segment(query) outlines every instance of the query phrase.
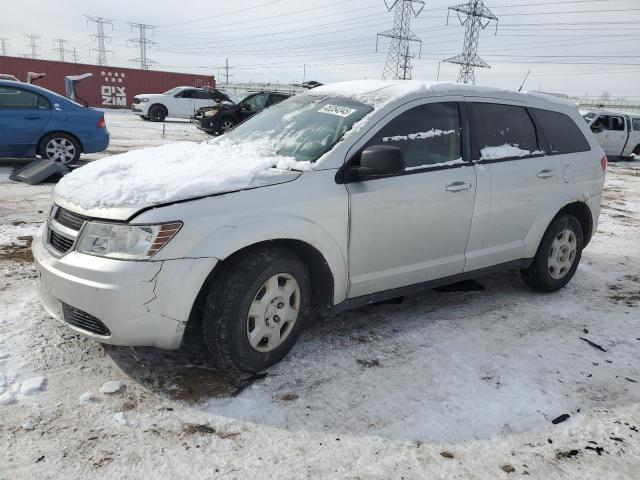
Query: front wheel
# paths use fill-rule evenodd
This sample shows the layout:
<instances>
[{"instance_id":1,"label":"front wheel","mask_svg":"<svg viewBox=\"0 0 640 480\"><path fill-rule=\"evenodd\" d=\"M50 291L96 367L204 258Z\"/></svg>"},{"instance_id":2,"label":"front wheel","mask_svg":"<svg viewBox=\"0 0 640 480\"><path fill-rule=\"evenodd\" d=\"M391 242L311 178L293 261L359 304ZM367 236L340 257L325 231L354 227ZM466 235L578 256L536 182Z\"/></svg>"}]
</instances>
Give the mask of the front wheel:
<instances>
[{"instance_id":1,"label":"front wheel","mask_svg":"<svg viewBox=\"0 0 640 480\"><path fill-rule=\"evenodd\" d=\"M545 292L557 291L566 285L572 278L578 266L581 256L583 245L583 232L579 221L574 216L566 214L558 217L551 223L544 235L531 265L526 269L521 270L522 279L534 289Z\"/></svg>"},{"instance_id":2,"label":"front wheel","mask_svg":"<svg viewBox=\"0 0 640 480\"><path fill-rule=\"evenodd\" d=\"M42 158L50 160L67 165L77 162L80 159L81 149L79 142L72 136L62 133L53 133L44 137L40 143L39 154Z\"/></svg>"},{"instance_id":3,"label":"front wheel","mask_svg":"<svg viewBox=\"0 0 640 480\"><path fill-rule=\"evenodd\" d=\"M149 119L153 122L160 122L164 121L168 113L166 109L161 105L153 105L149 110L148 115Z\"/></svg>"},{"instance_id":4,"label":"front wheel","mask_svg":"<svg viewBox=\"0 0 640 480\"><path fill-rule=\"evenodd\" d=\"M220 122L220 134L223 134L233 129L236 124L235 120L231 118L222 118Z\"/></svg>"},{"instance_id":5,"label":"front wheel","mask_svg":"<svg viewBox=\"0 0 640 480\"><path fill-rule=\"evenodd\" d=\"M207 297L203 315L203 331L205 342L219 367L231 374L239 372L257 373L273 365L283 358L294 345L309 315L310 299L310 279L307 267L295 253L281 247L266 247L230 260L218 277Z\"/></svg>"}]
</instances>

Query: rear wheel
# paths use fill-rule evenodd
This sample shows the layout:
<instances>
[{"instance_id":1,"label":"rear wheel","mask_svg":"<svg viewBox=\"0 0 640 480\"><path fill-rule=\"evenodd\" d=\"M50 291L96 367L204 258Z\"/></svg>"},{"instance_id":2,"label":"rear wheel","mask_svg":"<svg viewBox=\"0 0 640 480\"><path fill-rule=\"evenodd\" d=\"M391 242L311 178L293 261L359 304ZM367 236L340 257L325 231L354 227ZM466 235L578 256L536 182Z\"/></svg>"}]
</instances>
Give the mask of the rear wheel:
<instances>
[{"instance_id":1,"label":"rear wheel","mask_svg":"<svg viewBox=\"0 0 640 480\"><path fill-rule=\"evenodd\" d=\"M581 226L576 217L566 214L558 217L551 223L544 235L531 265L526 269L521 270L522 279L534 289L545 292L551 292L556 291L565 286L572 278L578 266L581 256L583 245L583 234Z\"/></svg>"},{"instance_id":2,"label":"rear wheel","mask_svg":"<svg viewBox=\"0 0 640 480\"><path fill-rule=\"evenodd\" d=\"M227 117L220 120L220 133L223 134L233 129L236 124L235 120Z\"/></svg>"},{"instance_id":3,"label":"rear wheel","mask_svg":"<svg viewBox=\"0 0 640 480\"><path fill-rule=\"evenodd\" d=\"M203 331L206 344L220 368L229 373L249 372L255 373L270 367L284 357L294 345L308 317L310 302L310 279L308 269L296 254L280 247L266 247L230 260L214 283L207 297L203 315Z\"/></svg>"},{"instance_id":4,"label":"rear wheel","mask_svg":"<svg viewBox=\"0 0 640 480\"><path fill-rule=\"evenodd\" d=\"M39 154L42 158L65 164L75 163L79 159L81 152L81 148L79 142L73 137L64 133L53 133L44 137L40 143Z\"/></svg>"},{"instance_id":5,"label":"rear wheel","mask_svg":"<svg viewBox=\"0 0 640 480\"><path fill-rule=\"evenodd\" d=\"M164 121L168 113L165 107L161 105L154 105L149 109L148 116L151 121L156 122L160 122Z\"/></svg>"}]
</instances>

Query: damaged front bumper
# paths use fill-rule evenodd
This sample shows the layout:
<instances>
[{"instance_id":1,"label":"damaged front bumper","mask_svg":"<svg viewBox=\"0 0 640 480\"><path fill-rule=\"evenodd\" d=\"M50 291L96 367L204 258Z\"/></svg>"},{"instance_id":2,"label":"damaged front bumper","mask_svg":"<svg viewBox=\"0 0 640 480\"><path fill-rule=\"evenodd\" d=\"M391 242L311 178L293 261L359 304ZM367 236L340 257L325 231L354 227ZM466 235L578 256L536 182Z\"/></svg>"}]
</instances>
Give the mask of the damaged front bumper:
<instances>
[{"instance_id":1,"label":"damaged front bumper","mask_svg":"<svg viewBox=\"0 0 640 480\"><path fill-rule=\"evenodd\" d=\"M52 255L44 244L45 228L41 227L32 245L37 275L37 283L40 299L47 312L77 332L101 342L115 345L136 346L154 346L166 349L175 349L180 346L187 320L204 279L216 264L216 258L182 258L151 261L123 261L87 255L72 251L61 257ZM87 314L107 326L102 334L97 334L81 326L82 322L65 321L65 316L71 311Z\"/></svg>"}]
</instances>

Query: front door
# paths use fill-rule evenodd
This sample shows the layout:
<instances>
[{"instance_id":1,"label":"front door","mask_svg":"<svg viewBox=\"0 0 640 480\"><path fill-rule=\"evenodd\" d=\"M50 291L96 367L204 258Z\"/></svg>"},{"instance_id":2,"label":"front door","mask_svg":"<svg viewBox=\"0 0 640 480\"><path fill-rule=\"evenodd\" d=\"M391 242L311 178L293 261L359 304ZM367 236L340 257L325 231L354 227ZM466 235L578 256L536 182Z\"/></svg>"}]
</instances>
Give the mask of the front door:
<instances>
[{"instance_id":1,"label":"front door","mask_svg":"<svg viewBox=\"0 0 640 480\"><path fill-rule=\"evenodd\" d=\"M348 164L357 164L359 151L369 145L391 145L402 148L406 164L404 175L348 183L347 188L350 199L349 264L349 284L348 296L351 298L461 273L465 264L465 249L472 217L476 184L474 167L462 159L462 133L458 103L453 98L431 103L413 102L392 113L393 117L382 120L383 125L367 139Z\"/></svg>"},{"instance_id":2,"label":"front door","mask_svg":"<svg viewBox=\"0 0 640 480\"><path fill-rule=\"evenodd\" d=\"M34 155L38 140L51 115L51 105L47 98L29 90L12 86L0 86L0 156L17 156Z\"/></svg>"},{"instance_id":3,"label":"front door","mask_svg":"<svg viewBox=\"0 0 640 480\"><path fill-rule=\"evenodd\" d=\"M194 93L195 89L185 89L175 95L172 104L169 108L169 116L173 116L181 118L190 118L194 113L195 102Z\"/></svg>"},{"instance_id":4,"label":"front door","mask_svg":"<svg viewBox=\"0 0 640 480\"><path fill-rule=\"evenodd\" d=\"M600 115L593 123L591 127L598 141L607 155L612 157L616 157L621 155L627 139L627 132L624 117L615 115Z\"/></svg>"},{"instance_id":5,"label":"front door","mask_svg":"<svg viewBox=\"0 0 640 480\"><path fill-rule=\"evenodd\" d=\"M265 108L266 106L269 95L268 93L258 93L247 98L241 103L240 116L240 122L259 112Z\"/></svg>"}]
</instances>

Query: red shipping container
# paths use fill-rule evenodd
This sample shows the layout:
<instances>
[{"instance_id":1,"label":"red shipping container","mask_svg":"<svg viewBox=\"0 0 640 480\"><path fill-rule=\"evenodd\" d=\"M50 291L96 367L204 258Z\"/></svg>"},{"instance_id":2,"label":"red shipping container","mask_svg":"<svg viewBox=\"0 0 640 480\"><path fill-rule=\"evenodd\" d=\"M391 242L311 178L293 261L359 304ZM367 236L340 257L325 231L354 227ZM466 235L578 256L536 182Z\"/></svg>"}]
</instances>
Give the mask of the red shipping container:
<instances>
[{"instance_id":1,"label":"red shipping container","mask_svg":"<svg viewBox=\"0 0 640 480\"><path fill-rule=\"evenodd\" d=\"M176 86L215 87L215 76L190 74L95 65L14 57L0 56L0 73L10 74L15 76L22 81L26 81L27 72L46 73L45 77L37 80L35 84L65 96L64 76L92 73L93 76L79 83L76 88L77 96L87 102L89 106L107 108L127 108L135 95L146 93L161 93Z\"/></svg>"}]
</instances>

